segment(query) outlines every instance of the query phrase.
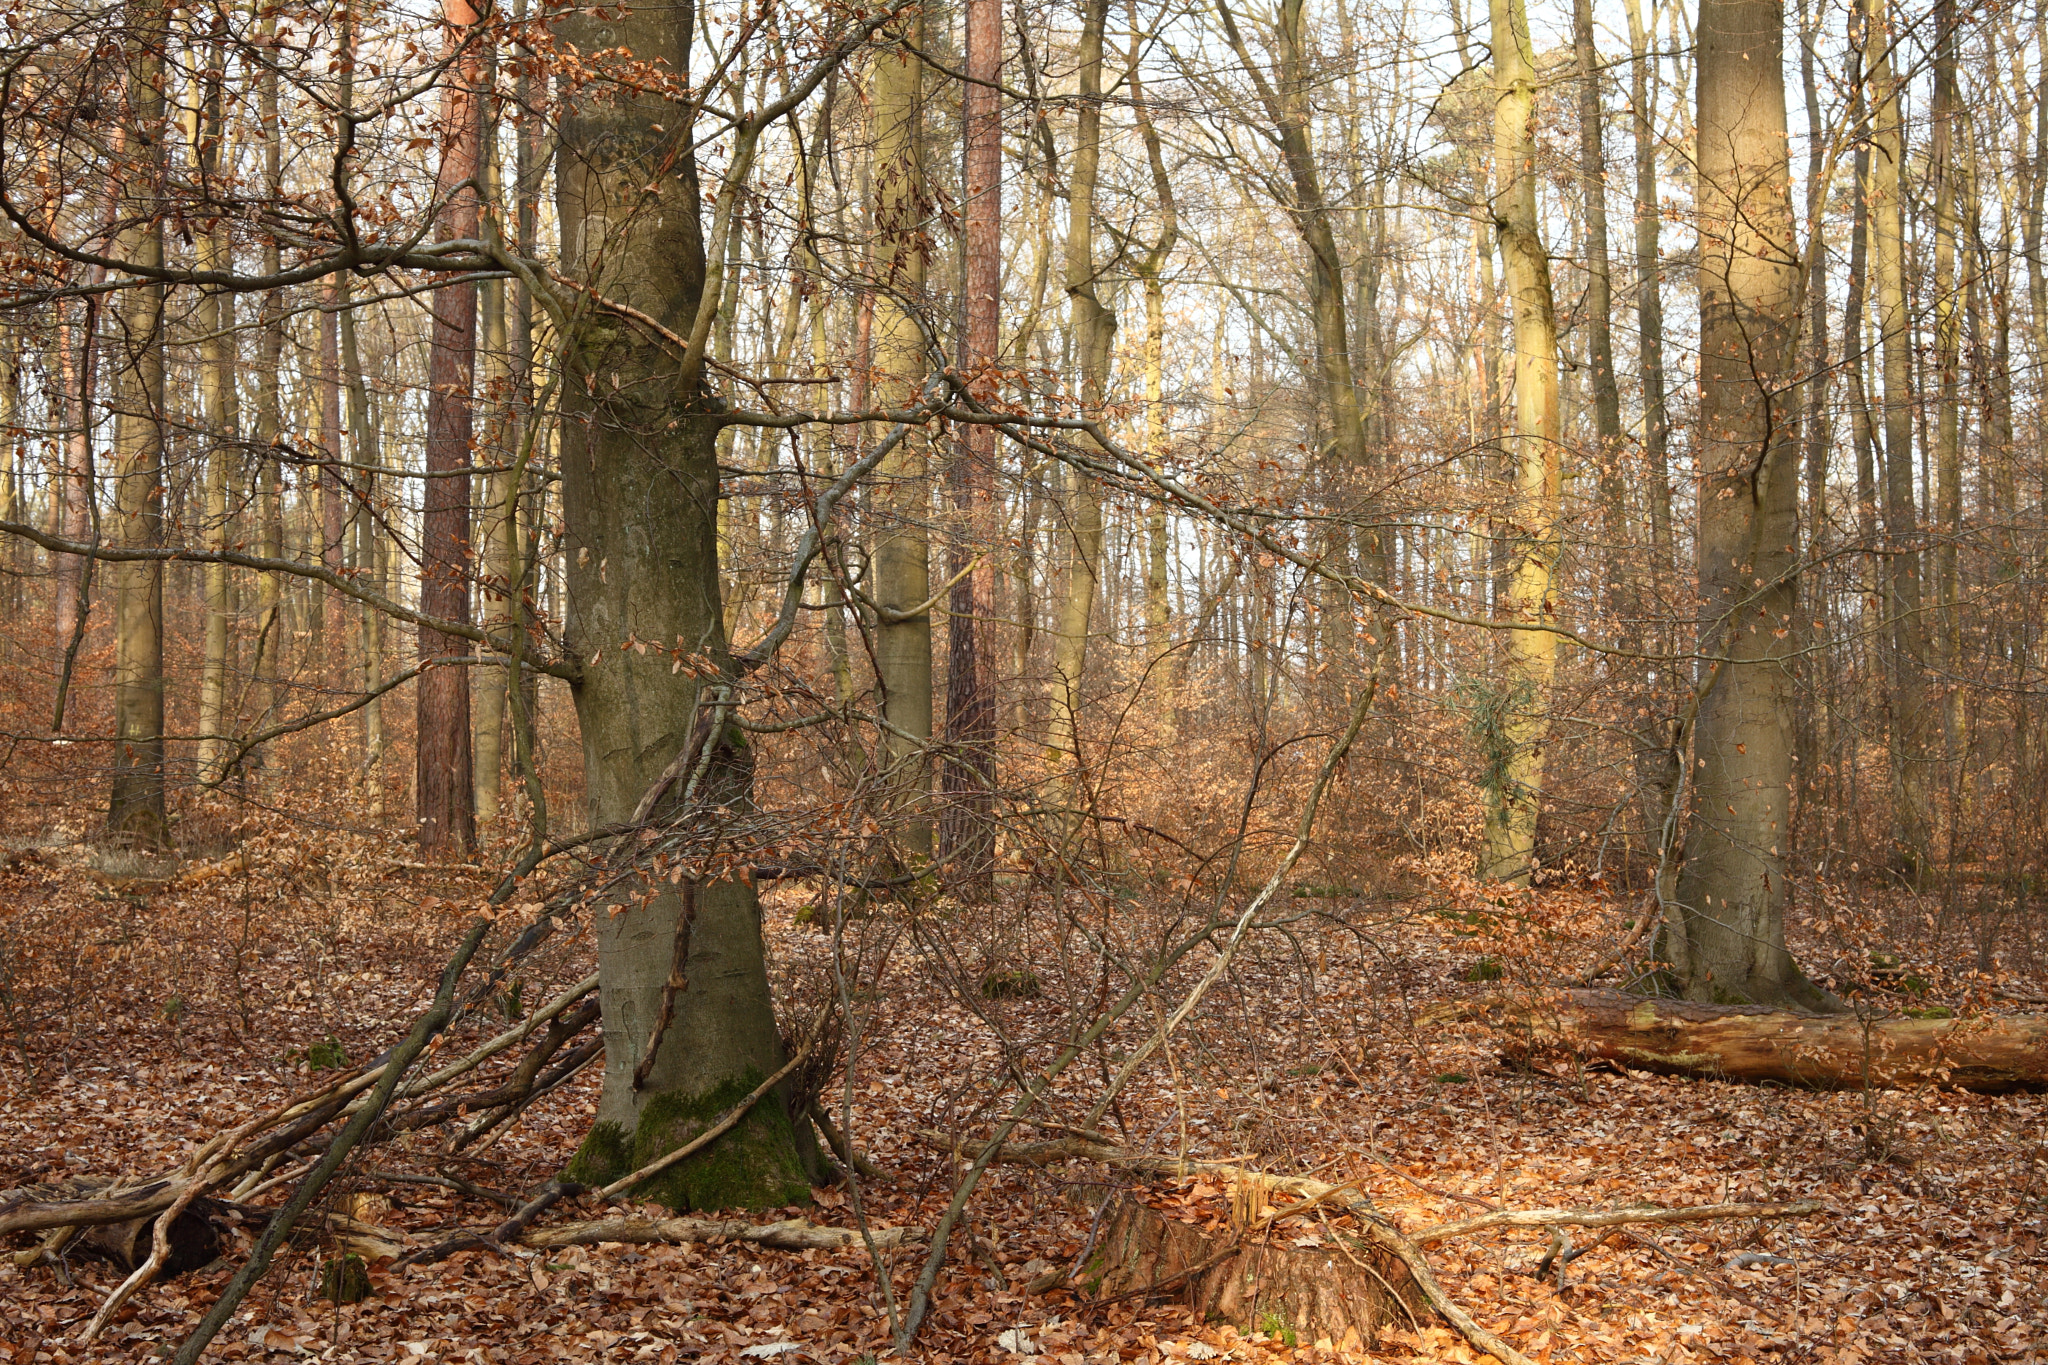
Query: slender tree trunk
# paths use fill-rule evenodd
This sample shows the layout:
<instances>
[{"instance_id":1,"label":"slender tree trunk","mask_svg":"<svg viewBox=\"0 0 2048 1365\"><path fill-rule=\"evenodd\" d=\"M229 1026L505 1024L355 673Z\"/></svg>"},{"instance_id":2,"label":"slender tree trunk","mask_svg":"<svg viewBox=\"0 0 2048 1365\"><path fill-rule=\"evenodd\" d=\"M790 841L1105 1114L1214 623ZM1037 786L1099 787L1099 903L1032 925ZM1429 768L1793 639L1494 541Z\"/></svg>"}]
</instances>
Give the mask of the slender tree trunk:
<instances>
[{"instance_id":1,"label":"slender tree trunk","mask_svg":"<svg viewBox=\"0 0 2048 1365\"><path fill-rule=\"evenodd\" d=\"M1958 243L1961 208L1974 195L1959 148L1968 131L1957 80L1957 23L1953 0L1935 0L1935 49L1931 160L1936 193L1934 223L1935 365L1937 372L1934 455L1935 476L1934 627L1945 696L1941 705L1946 757L1954 762L1961 738L1963 689L1956 683L1961 656L1958 543L1961 530L1961 385L1962 317Z\"/></svg>"},{"instance_id":2,"label":"slender tree trunk","mask_svg":"<svg viewBox=\"0 0 2048 1365\"><path fill-rule=\"evenodd\" d=\"M338 332L339 281L331 275L321 286L322 311L315 316L319 331L318 378L319 438L325 459L342 460L344 448ZM346 597L314 583L314 620L322 642L319 656L323 686L338 691L347 687ZM331 572L341 573L346 561L348 517L343 470L323 465L318 479L320 563Z\"/></svg>"},{"instance_id":3,"label":"slender tree trunk","mask_svg":"<svg viewBox=\"0 0 2048 1365\"><path fill-rule=\"evenodd\" d=\"M91 407L94 385L98 300L91 297L78 305L79 325L60 324L57 337L58 387L61 461L57 479L56 529L64 538L82 542L94 539L94 482L91 437ZM93 562L84 556L56 556L55 646L67 652L84 628L84 616L89 612L88 589Z\"/></svg>"},{"instance_id":4,"label":"slender tree trunk","mask_svg":"<svg viewBox=\"0 0 2048 1365\"><path fill-rule=\"evenodd\" d=\"M874 649L888 730L880 743L895 786L900 840L913 859L928 857L934 849L928 801L931 775L923 753L932 735L933 697L929 546L926 528L930 504L927 440L913 432L883 461L872 503L878 527L872 550L871 571L878 616ZM872 324L876 404L906 408L919 400L929 368L914 310L924 302L929 250L923 225L930 208L924 154L922 63L906 53L884 53L877 58L870 90L874 164L872 184L874 302Z\"/></svg>"},{"instance_id":5,"label":"slender tree trunk","mask_svg":"<svg viewBox=\"0 0 2048 1365\"><path fill-rule=\"evenodd\" d=\"M1548 261L1537 221L1535 166L1536 77L1525 9L1520 0L1492 0L1491 13L1496 86L1494 219L1506 268L1515 343L1515 431L1510 445L1515 488L1511 524L1517 529L1509 576L1508 613L1518 626L1508 632L1505 676L1498 696L1486 702L1480 724L1486 801L1482 877L1525 887L1536 867L1535 838L1544 785L1549 696L1555 672L1558 636L1543 628L1553 615L1552 592L1558 553L1556 525L1561 494L1561 431L1556 329Z\"/></svg>"},{"instance_id":6,"label":"slender tree trunk","mask_svg":"<svg viewBox=\"0 0 2048 1365\"><path fill-rule=\"evenodd\" d=\"M1642 21L1640 0L1625 0L1631 47L1631 91L1635 178L1634 240L1641 403L1643 408L1643 447L1653 551L1653 581L1661 581L1673 565L1673 536L1668 451L1669 429L1663 349L1660 228L1662 212L1658 182L1651 34Z\"/></svg>"},{"instance_id":7,"label":"slender tree trunk","mask_svg":"<svg viewBox=\"0 0 2048 1365\"><path fill-rule=\"evenodd\" d=\"M1100 416L1105 401L1117 323L1114 314L1101 302L1094 239L1094 218L1102 149L1101 114L1104 38L1109 0L1084 0L1077 56L1078 101L1069 177L1069 215L1065 279L1083 412ZM1080 718L1083 708L1090 632L1103 569L1104 525L1101 499L1091 480L1079 470L1069 469L1067 507L1068 567L1057 608L1046 759L1055 776L1053 804L1062 810L1063 835L1070 838L1078 831L1087 800Z\"/></svg>"},{"instance_id":8,"label":"slender tree trunk","mask_svg":"<svg viewBox=\"0 0 2048 1365\"><path fill-rule=\"evenodd\" d=\"M578 313L565 351L560 488L568 598L565 642L583 670L572 688L582 736L590 821L599 826L633 819L643 795L699 732L714 761L702 787L679 780L647 814L657 825L687 809L746 808L752 763L746 738L718 708L732 679L721 614L716 539L718 417L702 384L702 368L649 333L596 310ZM595 1125L569 1170L586 1184L612 1180L680 1144L783 1064L753 887L741 881L696 882L687 897L653 872L616 882L606 906L594 909L605 1041L605 1077ZM564 274L701 345L708 336L706 249L689 108L658 95L594 83L567 96L561 117L557 180ZM734 1130L639 1191L672 1207L766 1208L808 1199L805 1146L783 1102L758 1103ZM687 5L566 18L562 36L585 51L615 45L666 68L688 90L694 9ZM688 656L715 666L717 679L677 666L667 647L679 639ZM619 647L630 637L657 646L642 652ZM673 1014L656 1037L666 997ZM670 988L672 961L684 967Z\"/></svg>"},{"instance_id":9,"label":"slender tree trunk","mask_svg":"<svg viewBox=\"0 0 2048 1365\"><path fill-rule=\"evenodd\" d=\"M352 447L358 464L374 467L382 463L377 419L372 412L360 354L355 316L351 305L352 281L345 275L340 281L339 350L345 382ZM354 515L355 555L358 579L374 592L387 591L384 569L384 535L378 518L384 514L378 499L378 476L366 469L358 472L362 494ZM364 767L373 811L381 813L384 778L382 767L386 744L381 698L373 698L363 706ZM361 670L358 681L363 692L375 691L383 683L384 615L379 609L366 603L360 605Z\"/></svg>"},{"instance_id":10,"label":"slender tree trunk","mask_svg":"<svg viewBox=\"0 0 2048 1365\"><path fill-rule=\"evenodd\" d=\"M1731 1003L1821 1005L1827 998L1803 976L1783 945L1794 752L1793 699L1787 665L1797 602L1799 475L1794 374L1797 361L1800 271L1792 206L1782 59L1783 15L1779 0L1702 0L1697 33L1697 117L1701 340L1699 414L1701 480L1698 506L1699 592L1709 614L1699 647L1711 659L1692 739L1695 797L1675 899L1666 908L1660 948L1686 998Z\"/></svg>"},{"instance_id":11,"label":"slender tree trunk","mask_svg":"<svg viewBox=\"0 0 2048 1365\"><path fill-rule=\"evenodd\" d=\"M1134 20L1127 76L1133 112L1145 149L1160 221L1159 238L1134 267L1143 285L1146 327L1143 348L1146 457L1156 469L1165 467L1169 436L1164 393L1164 357L1166 332L1164 270L1179 237L1177 204L1172 181L1164 161L1163 145L1146 102L1140 71L1141 34L1136 31ZM1156 499L1147 508L1145 554L1145 637L1148 653L1156 659L1173 646L1168 582L1169 528L1165 502ZM1341 601L1333 605L1331 628L1342 633L1344 645L1349 643ZM1170 726L1173 710L1170 697L1165 715Z\"/></svg>"},{"instance_id":12,"label":"slender tree trunk","mask_svg":"<svg viewBox=\"0 0 2048 1365\"><path fill-rule=\"evenodd\" d=\"M284 553L281 508L281 468L274 452L282 434L282 375L284 340L284 297L281 290L265 290L260 301L255 439L259 449L253 469L258 543L263 557L281 559ZM280 576L265 571L257 577L257 637L252 670L253 715L248 728L259 731L269 723L280 702L284 637ZM262 62L256 74L259 122L263 135L264 193L274 203L283 197L283 139L277 70L272 63ZM273 275L282 271L282 253L277 233L264 234L261 256L264 274ZM258 18L259 48L276 40L276 11L264 8ZM260 750L252 759L261 762Z\"/></svg>"},{"instance_id":13,"label":"slender tree trunk","mask_svg":"<svg viewBox=\"0 0 2048 1365\"><path fill-rule=\"evenodd\" d=\"M1902 172L1906 141L1893 46L1898 36L1889 22L1887 0L1864 0L1870 57L1872 113L1871 220L1877 280L1877 317L1883 356L1883 499L1887 553L1882 562L1885 614L1889 618L1893 864L1905 878L1916 883L1924 868L1930 846L1924 660L1923 587L1914 470L1914 365L1912 321L1907 298Z\"/></svg>"},{"instance_id":14,"label":"slender tree trunk","mask_svg":"<svg viewBox=\"0 0 2048 1365\"><path fill-rule=\"evenodd\" d=\"M114 673L115 747L108 836L123 845L156 850L170 843L165 793L163 638L163 570L159 561L132 561L114 565L116 648ZM159 546L163 531L164 285L149 282L125 290L119 307L122 330L115 380L115 543L129 548ZM165 112L163 56L168 16L153 0L140 0L131 9L134 46L128 57L129 164L124 213L128 223L117 239L115 256L147 269L163 266L164 241L158 201L165 164Z\"/></svg>"},{"instance_id":15,"label":"slender tree trunk","mask_svg":"<svg viewBox=\"0 0 2048 1365\"><path fill-rule=\"evenodd\" d=\"M1624 516L1622 471L1623 441L1620 396L1612 345L1612 272L1606 204L1605 132L1599 55L1594 41L1593 0L1574 0L1575 52L1579 70L1580 173L1583 199L1587 282L1586 311L1589 376L1597 443L1595 466L1610 554L1618 554L1627 541ZM1627 589L1629 573L1611 559L1608 575L1611 609L1622 617L1632 616L1635 609Z\"/></svg>"},{"instance_id":16,"label":"slender tree trunk","mask_svg":"<svg viewBox=\"0 0 2048 1365\"><path fill-rule=\"evenodd\" d=\"M483 480L483 496L475 520L482 551L479 584L482 624L497 640L507 639L516 614L509 594L518 558L518 491L508 467ZM518 436L512 378L511 342L506 280L481 282L479 306L482 359L480 390L488 405L486 435L482 443L490 466L510 466L516 453ZM470 670L475 674L474 785L477 821L486 827L497 818L500 806L510 678L504 666L489 665ZM488 121L483 132L479 171L487 220L482 230L502 241L503 208L495 121Z\"/></svg>"},{"instance_id":17,"label":"slender tree trunk","mask_svg":"<svg viewBox=\"0 0 2048 1365\"><path fill-rule=\"evenodd\" d=\"M430 616L466 623L471 619L471 479L461 472L471 464L477 292L474 283L444 285L433 293L424 465L431 476L423 484L420 586L421 611ZM430 668L417 681L416 814L421 849L427 853L466 853L476 842L469 670L461 665ZM479 172L481 104L477 91L479 64L472 53L454 64L442 92L442 151L436 194L446 203L441 228L447 238L475 238L480 230L480 202L473 188L456 190ZM469 656L469 641L421 626L417 639L420 660ZM470 0L443 0L450 53L479 18Z\"/></svg>"}]
</instances>

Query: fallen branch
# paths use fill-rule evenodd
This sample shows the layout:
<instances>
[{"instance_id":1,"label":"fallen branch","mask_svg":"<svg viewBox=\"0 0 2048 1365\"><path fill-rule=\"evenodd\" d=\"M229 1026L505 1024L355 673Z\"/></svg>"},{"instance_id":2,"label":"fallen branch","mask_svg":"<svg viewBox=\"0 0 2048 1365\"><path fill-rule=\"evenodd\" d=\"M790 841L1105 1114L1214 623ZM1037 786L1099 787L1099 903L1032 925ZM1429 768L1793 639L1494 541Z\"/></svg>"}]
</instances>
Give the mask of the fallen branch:
<instances>
[{"instance_id":1,"label":"fallen branch","mask_svg":"<svg viewBox=\"0 0 2048 1365\"><path fill-rule=\"evenodd\" d=\"M1733 1218L1772 1218L1801 1217L1824 1211L1825 1205L1815 1199L1779 1204L1730 1203L1674 1208L1646 1205L1626 1206L1609 1210L1575 1210L1559 1209L1503 1210L1454 1223L1436 1225L1412 1234L1412 1240L1420 1247L1497 1228L1552 1228L1562 1226L1605 1228L1634 1224L1674 1224Z\"/></svg>"}]
</instances>

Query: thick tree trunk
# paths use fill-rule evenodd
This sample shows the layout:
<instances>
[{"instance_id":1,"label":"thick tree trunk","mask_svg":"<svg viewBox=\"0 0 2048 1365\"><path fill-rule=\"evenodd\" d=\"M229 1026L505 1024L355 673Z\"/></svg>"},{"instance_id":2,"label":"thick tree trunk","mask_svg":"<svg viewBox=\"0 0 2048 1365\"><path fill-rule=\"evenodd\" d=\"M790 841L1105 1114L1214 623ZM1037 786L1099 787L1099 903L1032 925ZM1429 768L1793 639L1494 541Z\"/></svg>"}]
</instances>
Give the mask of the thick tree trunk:
<instances>
[{"instance_id":1,"label":"thick tree trunk","mask_svg":"<svg viewBox=\"0 0 2048 1365\"><path fill-rule=\"evenodd\" d=\"M165 793L163 638L163 572L161 562L135 561L114 566L116 650L114 675L116 737L108 835L126 845L154 850L170 843ZM163 512L164 285L139 283L124 294L120 313L123 335L117 356L115 445L116 511L113 540L122 546L145 547L161 544ZM137 13L136 49L129 57L128 96L133 124L128 130L135 162L126 196L131 224L117 241L116 255L146 267L161 267L165 244L156 199L165 154L161 140L164 12L146 3Z\"/></svg>"},{"instance_id":2,"label":"thick tree trunk","mask_svg":"<svg viewBox=\"0 0 2048 1365\"><path fill-rule=\"evenodd\" d=\"M1481 1005L1447 1007L1425 1013L1425 1024L1482 1018L1501 1027L1504 1046L1513 1057L1560 1053L1612 1061L1631 1069L1738 1081L1775 1083L1818 1089L1901 1088L1934 1084L1981 1092L2048 1089L2048 1016L1874 1019L1640 997L1610 990L1575 990L1535 1002L1497 1000Z\"/></svg>"},{"instance_id":3,"label":"thick tree trunk","mask_svg":"<svg viewBox=\"0 0 2048 1365\"><path fill-rule=\"evenodd\" d=\"M1827 998L1800 973L1784 946L1794 747L1791 655L1798 579L1798 461L1795 370L1799 268L1790 193L1782 56L1782 13L1776 0L1705 0L1698 25L1698 190L1701 242L1699 593L1705 608L1700 650L1710 658L1692 743L1694 802L1675 894L1665 905L1661 953L1687 999L1820 1006Z\"/></svg>"},{"instance_id":4,"label":"thick tree trunk","mask_svg":"<svg viewBox=\"0 0 2048 1365\"><path fill-rule=\"evenodd\" d=\"M467 624L471 618L471 479L460 472L471 464L477 292L473 282L442 287L433 294L424 462L428 473L454 476L425 479L422 497L420 608L427 615ZM416 683L416 815L421 849L428 853L466 853L475 843L475 816L469 670L459 665L427 669ZM480 226L480 202L473 189L454 189L477 175L480 102L474 91L479 66L473 54L456 63L443 90L439 194L448 197L442 231L450 238L475 238ZM465 657L471 652L468 640L422 627L417 638L419 659ZM450 44L459 43L478 17L469 0L443 0Z\"/></svg>"},{"instance_id":5,"label":"thick tree trunk","mask_svg":"<svg viewBox=\"0 0 2048 1365\"><path fill-rule=\"evenodd\" d=\"M1514 394L1515 430L1510 444L1514 497L1510 521L1516 531L1508 572L1507 612L1519 627L1509 631L1501 692L1489 701L1476 728L1481 735L1486 802L1482 877L1525 887L1536 867L1535 836L1544 785L1549 696L1556 665L1558 636L1541 627L1551 622L1553 578L1560 549L1556 531L1562 475L1557 336L1548 261L1537 221L1535 159L1536 77L1526 12L1521 0L1493 0L1491 13L1496 84L1493 215L1506 268L1515 343Z\"/></svg>"},{"instance_id":6,"label":"thick tree trunk","mask_svg":"<svg viewBox=\"0 0 2048 1365\"><path fill-rule=\"evenodd\" d=\"M567 359L560 469L568 596L567 643L585 669L573 692L583 740L589 821L598 826L631 819L643 794L687 744L709 685L699 675L730 667L722 625L716 544L718 422L695 370L662 340L606 311L579 312ZM604 1086L596 1124L570 1168L578 1180L598 1185L627 1174L680 1144L783 1065L753 888L738 881L696 885L687 897L663 879L624 882L596 914L605 1046ZM603 296L659 320L673 334L691 335L706 287L698 182L685 107L656 96L593 83L565 109L557 174L564 270ZM762 1102L715 1145L653 1177L645 1194L674 1208L771 1207L808 1198L807 1150L782 1103ZM566 20L562 33L584 51L628 47L640 62L663 62L687 85L693 11L687 6ZM707 742L719 746L715 791L695 799L743 809L750 775L745 735L706 716ZM676 956L683 967L651 1065L640 1078ZM700 664L678 670L678 656Z\"/></svg>"}]
</instances>

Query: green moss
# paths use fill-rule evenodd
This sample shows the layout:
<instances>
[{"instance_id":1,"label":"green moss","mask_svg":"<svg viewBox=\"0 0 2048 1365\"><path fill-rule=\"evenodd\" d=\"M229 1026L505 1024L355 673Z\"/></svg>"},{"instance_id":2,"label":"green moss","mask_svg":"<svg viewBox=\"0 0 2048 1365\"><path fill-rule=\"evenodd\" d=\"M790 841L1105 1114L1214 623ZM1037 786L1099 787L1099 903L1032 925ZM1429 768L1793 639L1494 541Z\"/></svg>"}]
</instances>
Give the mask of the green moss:
<instances>
[{"instance_id":1,"label":"green moss","mask_svg":"<svg viewBox=\"0 0 2048 1365\"><path fill-rule=\"evenodd\" d=\"M1502 965L1489 957L1482 957L1462 975L1462 980L1472 983L1491 982L1501 980L1505 972Z\"/></svg>"},{"instance_id":2,"label":"green moss","mask_svg":"<svg viewBox=\"0 0 2048 1365\"><path fill-rule=\"evenodd\" d=\"M810 1185L795 1134L782 1101L772 1094L760 1100L736 1126L704 1150L644 1180L630 1192L634 1197L653 1200L675 1210L762 1209L809 1201ZM762 1075L752 1069L695 1095L672 1091L652 1096L643 1110L623 1173L653 1162L703 1132L759 1085Z\"/></svg>"},{"instance_id":3,"label":"green moss","mask_svg":"<svg viewBox=\"0 0 2048 1365\"><path fill-rule=\"evenodd\" d=\"M584 1185L595 1186L606 1185L635 1169L627 1133L621 1124L610 1121L600 1121L594 1126L569 1164L566 1173L569 1178Z\"/></svg>"}]
</instances>

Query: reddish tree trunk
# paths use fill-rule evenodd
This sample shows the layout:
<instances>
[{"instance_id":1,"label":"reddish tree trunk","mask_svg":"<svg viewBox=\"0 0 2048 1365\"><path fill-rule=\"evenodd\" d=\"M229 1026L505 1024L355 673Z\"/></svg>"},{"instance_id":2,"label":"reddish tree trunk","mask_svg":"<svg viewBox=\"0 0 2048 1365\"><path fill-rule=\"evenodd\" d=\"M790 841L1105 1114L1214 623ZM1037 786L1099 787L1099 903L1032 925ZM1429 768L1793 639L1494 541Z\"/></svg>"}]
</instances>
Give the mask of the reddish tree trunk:
<instances>
[{"instance_id":1,"label":"reddish tree trunk","mask_svg":"<svg viewBox=\"0 0 2048 1365\"><path fill-rule=\"evenodd\" d=\"M988 567L967 572L973 550L969 538L980 535L995 452L993 428L964 425L948 479L956 516L956 533L948 553L947 574L955 579L948 602L947 750L942 775L941 855L948 863L948 882L964 892L986 894L993 882L991 798L994 770L995 706L976 636ZM980 395L995 397L993 383L977 377L994 361L999 344L1001 145L999 91L1002 33L1000 0L969 0L965 13L968 82L963 88L964 292L960 372Z\"/></svg>"},{"instance_id":2,"label":"reddish tree trunk","mask_svg":"<svg viewBox=\"0 0 2048 1365\"><path fill-rule=\"evenodd\" d=\"M417 812L421 848L427 852L465 852L473 845L475 820L468 669L450 666L427 670L419 679L417 695ZM466 470L470 463L477 296L473 283L441 287L434 295L425 438L425 468L430 475ZM420 601L422 613L445 620L470 622L470 480L466 473L424 480ZM474 238L480 228L480 205L472 185L450 196L454 187L475 180L480 148L476 61L467 58L455 67L442 94L443 148L437 193L446 203L441 226L447 238ZM421 659L468 656L469 641L422 626L418 646ZM478 17L468 0L445 0L444 11L451 51Z\"/></svg>"}]
</instances>

